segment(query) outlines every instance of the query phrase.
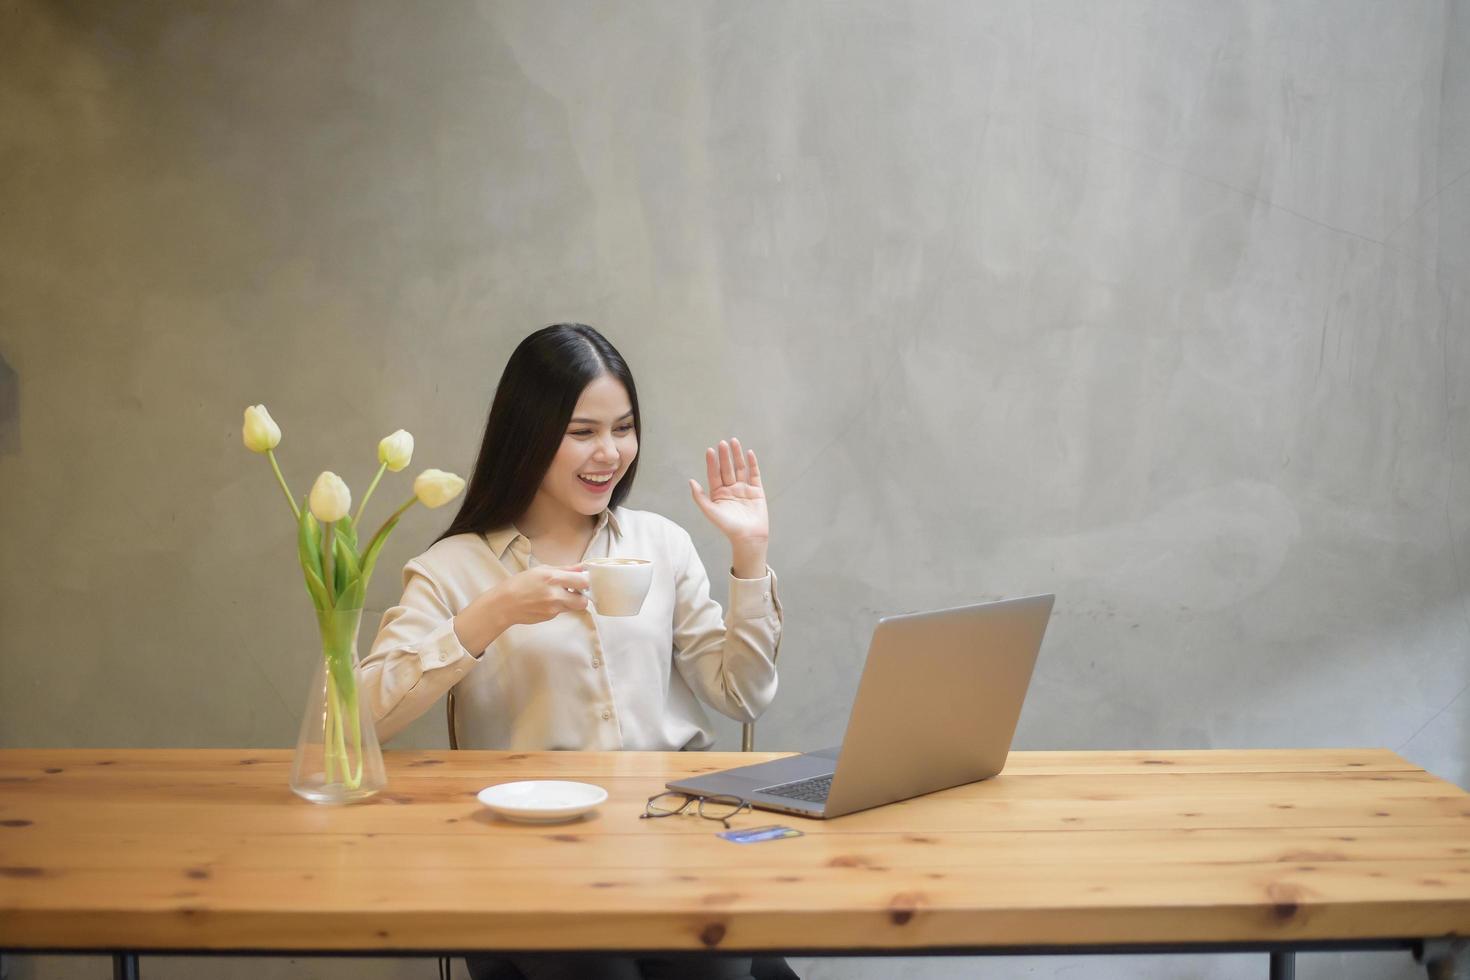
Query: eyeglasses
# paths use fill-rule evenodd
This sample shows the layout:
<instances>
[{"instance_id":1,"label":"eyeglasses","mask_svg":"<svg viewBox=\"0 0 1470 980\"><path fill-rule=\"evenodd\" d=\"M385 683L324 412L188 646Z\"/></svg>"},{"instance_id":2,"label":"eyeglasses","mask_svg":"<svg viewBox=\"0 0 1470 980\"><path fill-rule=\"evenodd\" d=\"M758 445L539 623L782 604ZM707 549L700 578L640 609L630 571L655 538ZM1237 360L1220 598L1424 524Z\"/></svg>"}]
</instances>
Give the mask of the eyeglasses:
<instances>
[{"instance_id":1,"label":"eyeglasses","mask_svg":"<svg viewBox=\"0 0 1470 980\"><path fill-rule=\"evenodd\" d=\"M740 797L725 795L701 796L679 792L665 792L649 798L640 819L665 817L687 812L690 805L697 801L697 815L703 818L719 821L729 830L729 819L744 811L751 809L751 805Z\"/></svg>"}]
</instances>

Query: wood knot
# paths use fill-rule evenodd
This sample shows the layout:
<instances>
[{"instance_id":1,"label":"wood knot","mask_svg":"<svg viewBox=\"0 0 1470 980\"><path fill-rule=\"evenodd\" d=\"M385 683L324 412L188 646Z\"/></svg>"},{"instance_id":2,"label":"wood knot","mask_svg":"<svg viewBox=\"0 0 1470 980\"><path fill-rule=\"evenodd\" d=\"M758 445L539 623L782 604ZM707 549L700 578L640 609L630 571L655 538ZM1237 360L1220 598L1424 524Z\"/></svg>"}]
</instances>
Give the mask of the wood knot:
<instances>
[{"instance_id":1,"label":"wood knot","mask_svg":"<svg viewBox=\"0 0 1470 980\"><path fill-rule=\"evenodd\" d=\"M207 869L195 867L186 869L184 873L187 878L198 880L202 880L210 878L211 874Z\"/></svg>"},{"instance_id":2,"label":"wood knot","mask_svg":"<svg viewBox=\"0 0 1470 980\"><path fill-rule=\"evenodd\" d=\"M0 820L0 827L17 828L32 826L33 822L27 819L7 819L5 820Z\"/></svg>"},{"instance_id":3,"label":"wood knot","mask_svg":"<svg viewBox=\"0 0 1470 980\"><path fill-rule=\"evenodd\" d=\"M920 844L931 844L935 843L935 839L920 835L906 835L905 840L911 843Z\"/></svg>"},{"instance_id":4,"label":"wood knot","mask_svg":"<svg viewBox=\"0 0 1470 980\"><path fill-rule=\"evenodd\" d=\"M1143 765L1165 766L1174 765L1173 761L1160 759L1145 759L1141 761Z\"/></svg>"},{"instance_id":5,"label":"wood knot","mask_svg":"<svg viewBox=\"0 0 1470 980\"><path fill-rule=\"evenodd\" d=\"M716 922L707 925L700 933L700 941L707 947L716 947L723 941L727 932L727 928L724 923Z\"/></svg>"},{"instance_id":6,"label":"wood knot","mask_svg":"<svg viewBox=\"0 0 1470 980\"><path fill-rule=\"evenodd\" d=\"M905 925L912 920L917 910L924 903L924 897L921 893L913 892L903 892L895 895L888 904L889 919L896 925L901 926Z\"/></svg>"},{"instance_id":7,"label":"wood knot","mask_svg":"<svg viewBox=\"0 0 1470 980\"><path fill-rule=\"evenodd\" d=\"M409 764L409 768L417 768L442 765L445 760L434 758L428 758L419 760Z\"/></svg>"},{"instance_id":8,"label":"wood knot","mask_svg":"<svg viewBox=\"0 0 1470 980\"><path fill-rule=\"evenodd\" d=\"M554 841L570 843L576 843L581 841L581 837L578 835L565 833L551 834L550 839Z\"/></svg>"},{"instance_id":9,"label":"wood knot","mask_svg":"<svg viewBox=\"0 0 1470 980\"><path fill-rule=\"evenodd\" d=\"M43 876L45 872L42 868L30 866L9 866L7 867L0 867L0 877L17 878L38 878Z\"/></svg>"},{"instance_id":10,"label":"wood knot","mask_svg":"<svg viewBox=\"0 0 1470 980\"><path fill-rule=\"evenodd\" d=\"M1271 919L1279 923L1284 923L1295 919L1301 912L1300 902L1304 894L1299 887L1286 883L1270 883L1266 890L1267 898L1273 903L1270 912Z\"/></svg>"},{"instance_id":11,"label":"wood knot","mask_svg":"<svg viewBox=\"0 0 1470 980\"><path fill-rule=\"evenodd\" d=\"M64 772L64 768L47 768L42 771L47 774L60 774Z\"/></svg>"}]
</instances>

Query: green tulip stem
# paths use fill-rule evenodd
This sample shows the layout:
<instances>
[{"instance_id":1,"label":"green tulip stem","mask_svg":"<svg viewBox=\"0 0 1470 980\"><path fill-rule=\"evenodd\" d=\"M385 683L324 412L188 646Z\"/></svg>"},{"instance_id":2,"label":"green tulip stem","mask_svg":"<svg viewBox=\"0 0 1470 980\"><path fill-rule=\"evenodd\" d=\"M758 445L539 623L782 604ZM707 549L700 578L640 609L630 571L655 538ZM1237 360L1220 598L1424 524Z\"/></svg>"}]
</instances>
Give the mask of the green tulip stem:
<instances>
[{"instance_id":1,"label":"green tulip stem","mask_svg":"<svg viewBox=\"0 0 1470 980\"><path fill-rule=\"evenodd\" d=\"M358 511L354 519L354 526L360 525L362 516L368 501L378 484L387 467L386 461L380 467L360 503Z\"/></svg>"},{"instance_id":2,"label":"green tulip stem","mask_svg":"<svg viewBox=\"0 0 1470 980\"><path fill-rule=\"evenodd\" d=\"M337 711L337 701L335 685L329 670L326 679L326 693L325 720L323 734L323 761L326 783L333 783L336 758L335 745L335 722Z\"/></svg>"},{"instance_id":3,"label":"green tulip stem","mask_svg":"<svg viewBox=\"0 0 1470 980\"><path fill-rule=\"evenodd\" d=\"M285 494L295 519L299 524L301 514L288 487L272 450L268 449L266 453L270 461L279 484Z\"/></svg>"}]
</instances>

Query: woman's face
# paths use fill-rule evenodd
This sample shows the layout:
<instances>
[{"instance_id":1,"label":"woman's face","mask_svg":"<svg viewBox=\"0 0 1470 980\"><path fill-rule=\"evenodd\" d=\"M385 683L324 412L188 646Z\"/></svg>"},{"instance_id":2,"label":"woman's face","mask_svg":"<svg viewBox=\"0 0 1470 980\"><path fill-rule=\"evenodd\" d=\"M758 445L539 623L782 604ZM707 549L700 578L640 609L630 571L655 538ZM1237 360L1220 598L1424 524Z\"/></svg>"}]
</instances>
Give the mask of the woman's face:
<instances>
[{"instance_id":1,"label":"woman's face","mask_svg":"<svg viewBox=\"0 0 1470 980\"><path fill-rule=\"evenodd\" d=\"M557 452L538 489L538 502L555 504L586 516L594 516L606 509L614 488L632 464L638 450L631 403L624 386L613 376L604 374L588 384L581 394Z\"/></svg>"}]
</instances>

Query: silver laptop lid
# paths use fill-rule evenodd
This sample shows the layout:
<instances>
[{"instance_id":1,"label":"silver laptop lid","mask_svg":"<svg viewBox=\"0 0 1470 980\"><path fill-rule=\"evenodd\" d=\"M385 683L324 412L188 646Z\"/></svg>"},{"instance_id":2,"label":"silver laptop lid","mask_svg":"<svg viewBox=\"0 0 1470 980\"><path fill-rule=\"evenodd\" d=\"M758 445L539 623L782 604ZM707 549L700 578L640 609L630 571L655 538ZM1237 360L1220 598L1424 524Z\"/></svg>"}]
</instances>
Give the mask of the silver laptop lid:
<instances>
[{"instance_id":1,"label":"silver laptop lid","mask_svg":"<svg viewBox=\"0 0 1470 980\"><path fill-rule=\"evenodd\" d=\"M826 816L836 816L997 775L1005 763L1055 597L1049 594L883 618L876 626L824 809Z\"/></svg>"}]
</instances>

